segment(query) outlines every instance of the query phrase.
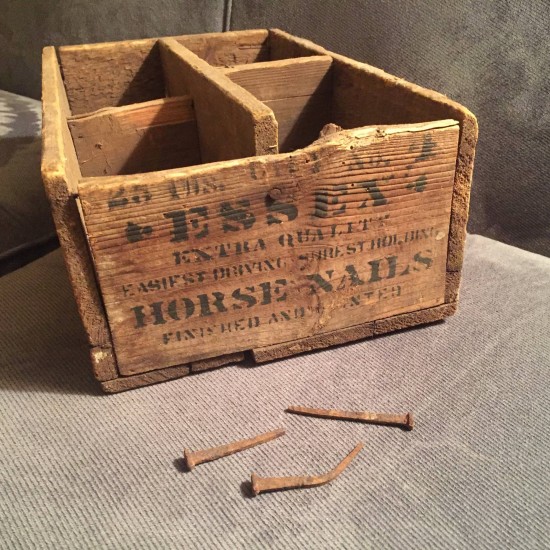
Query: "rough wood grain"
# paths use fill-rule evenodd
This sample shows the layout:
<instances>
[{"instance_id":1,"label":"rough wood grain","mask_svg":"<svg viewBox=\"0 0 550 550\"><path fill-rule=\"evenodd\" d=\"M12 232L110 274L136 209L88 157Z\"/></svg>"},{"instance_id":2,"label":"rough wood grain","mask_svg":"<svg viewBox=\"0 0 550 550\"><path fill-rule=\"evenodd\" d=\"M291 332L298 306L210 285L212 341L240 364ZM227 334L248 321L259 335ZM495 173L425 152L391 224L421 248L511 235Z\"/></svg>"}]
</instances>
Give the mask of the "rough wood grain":
<instances>
[{"instance_id":1,"label":"rough wood grain","mask_svg":"<svg viewBox=\"0 0 550 550\"><path fill-rule=\"evenodd\" d=\"M313 56L302 58L280 60L227 69L224 73L233 81L249 91L262 101L274 112L278 125L279 152L286 152L305 147L313 142L318 136L320 131L331 119L332 83L332 75L330 71L332 60L331 56Z\"/></svg>"},{"instance_id":2,"label":"rough wood grain","mask_svg":"<svg viewBox=\"0 0 550 550\"><path fill-rule=\"evenodd\" d=\"M43 107L42 158L41 170L45 188L49 198L56 227L70 280L91 350L91 357L95 375L101 381L117 376L116 365L108 326L100 295L99 295L92 265L76 202L72 195L77 186L80 173L65 117L70 114L54 47L46 47L43 52L43 60L42 103Z\"/></svg>"},{"instance_id":3,"label":"rough wood grain","mask_svg":"<svg viewBox=\"0 0 550 550\"><path fill-rule=\"evenodd\" d=\"M462 268L470 194L478 127L476 118L468 109L441 94L411 83L371 66L328 51L310 41L298 38L275 28L270 33L271 59L309 55L329 55L333 56L334 90L333 122L345 128L376 124L404 124L446 118L458 119L461 128L454 185L447 265L448 272L460 272Z\"/></svg>"},{"instance_id":4,"label":"rough wood grain","mask_svg":"<svg viewBox=\"0 0 550 550\"><path fill-rule=\"evenodd\" d=\"M165 97L164 81L158 47L156 39L140 40L73 46L61 46L58 50L70 107L73 114L89 113L102 108L136 103Z\"/></svg>"},{"instance_id":5,"label":"rough wood grain","mask_svg":"<svg viewBox=\"0 0 550 550\"><path fill-rule=\"evenodd\" d=\"M407 122L417 122L437 118L450 117L460 121L461 129L453 195L453 204L449 237L448 271L460 271L462 266L465 235L474 158L475 144L477 140L477 123L475 118L467 109L436 92L430 91L387 74L380 70L334 55L334 78L336 83L334 91L334 121L345 128L366 124L391 124Z\"/></svg>"},{"instance_id":6,"label":"rough wood grain","mask_svg":"<svg viewBox=\"0 0 550 550\"><path fill-rule=\"evenodd\" d=\"M329 135L310 147L292 154L240 160L164 172L161 178L154 174L84 180L79 187L85 222L115 342L120 373L129 375L176 363L189 362L303 338L442 303L445 295L447 240L459 123L448 120L414 125L365 128Z\"/></svg>"},{"instance_id":7,"label":"rough wood grain","mask_svg":"<svg viewBox=\"0 0 550 550\"><path fill-rule=\"evenodd\" d=\"M235 84L220 71L211 66L173 39L160 40L161 53L170 95L179 95L186 92L193 98L198 126L201 154L203 162L214 162L277 152L277 123L272 111L247 91Z\"/></svg>"},{"instance_id":8,"label":"rough wood grain","mask_svg":"<svg viewBox=\"0 0 550 550\"><path fill-rule=\"evenodd\" d=\"M270 50L268 38L268 32L265 28L259 30L233 31L218 33L211 33L174 37L177 41L211 65L226 67L265 61L270 58Z\"/></svg>"},{"instance_id":9,"label":"rough wood grain","mask_svg":"<svg viewBox=\"0 0 550 550\"><path fill-rule=\"evenodd\" d=\"M70 118L68 122L83 176L98 176L147 172L197 164L201 162L196 120L191 98L185 97L166 98L128 106L102 109L91 114L79 115Z\"/></svg>"}]
</instances>

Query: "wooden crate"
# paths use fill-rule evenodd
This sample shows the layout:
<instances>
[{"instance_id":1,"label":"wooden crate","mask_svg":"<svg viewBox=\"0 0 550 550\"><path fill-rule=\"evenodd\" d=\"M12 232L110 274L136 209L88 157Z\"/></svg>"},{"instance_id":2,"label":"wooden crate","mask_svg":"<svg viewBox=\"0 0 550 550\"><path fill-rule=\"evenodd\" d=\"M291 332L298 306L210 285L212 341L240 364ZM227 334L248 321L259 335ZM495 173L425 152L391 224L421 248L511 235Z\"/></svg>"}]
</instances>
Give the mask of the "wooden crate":
<instances>
[{"instance_id":1,"label":"wooden crate","mask_svg":"<svg viewBox=\"0 0 550 550\"><path fill-rule=\"evenodd\" d=\"M90 345L94 373L105 391L116 392L244 360L246 352L261 362L443 319L456 311L477 130L476 119L466 108L440 95L277 30L256 30L43 49L43 174L72 286Z\"/></svg>"}]
</instances>

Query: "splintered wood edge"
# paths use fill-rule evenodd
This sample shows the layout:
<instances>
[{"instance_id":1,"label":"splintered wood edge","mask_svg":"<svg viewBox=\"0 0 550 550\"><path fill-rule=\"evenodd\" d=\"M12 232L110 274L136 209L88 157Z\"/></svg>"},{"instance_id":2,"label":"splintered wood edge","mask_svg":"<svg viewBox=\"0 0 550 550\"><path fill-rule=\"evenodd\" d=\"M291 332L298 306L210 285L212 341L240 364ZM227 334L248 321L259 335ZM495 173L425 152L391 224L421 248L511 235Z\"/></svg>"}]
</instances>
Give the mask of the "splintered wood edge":
<instances>
[{"instance_id":1,"label":"splintered wood edge","mask_svg":"<svg viewBox=\"0 0 550 550\"><path fill-rule=\"evenodd\" d=\"M310 41L296 37L279 29L269 29L270 35L274 39L287 43L287 47L293 48L293 53L299 52L303 55L329 55L333 57L334 61L354 68L382 82L388 87L397 88L435 104L440 108L447 110L449 118L456 118L460 124L460 133L455 176L454 182L448 243L447 266L447 271L449 275L447 279L446 300L453 301L457 299L460 282L460 274L462 270L470 196L475 151L478 135L478 126L476 117L467 108L439 93L404 80L375 67L332 52Z\"/></svg>"},{"instance_id":2,"label":"splintered wood edge","mask_svg":"<svg viewBox=\"0 0 550 550\"><path fill-rule=\"evenodd\" d=\"M87 335L94 374L98 380L108 380L118 375L111 339L88 248L77 205L70 188L72 182L76 184L80 176L80 172L66 122L66 117L70 114L54 47L46 47L43 51L42 113L43 117L42 136L42 156L41 169L43 181L51 206L52 213L61 245L67 270L80 315Z\"/></svg>"}]
</instances>

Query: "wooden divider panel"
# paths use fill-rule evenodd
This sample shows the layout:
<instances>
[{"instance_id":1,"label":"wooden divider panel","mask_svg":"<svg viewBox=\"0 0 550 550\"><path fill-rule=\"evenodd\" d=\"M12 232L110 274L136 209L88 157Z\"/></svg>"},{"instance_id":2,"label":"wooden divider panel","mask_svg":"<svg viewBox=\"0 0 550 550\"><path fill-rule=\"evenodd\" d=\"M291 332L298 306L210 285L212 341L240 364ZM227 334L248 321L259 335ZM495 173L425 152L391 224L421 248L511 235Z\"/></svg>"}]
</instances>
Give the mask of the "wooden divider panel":
<instances>
[{"instance_id":1,"label":"wooden divider panel","mask_svg":"<svg viewBox=\"0 0 550 550\"><path fill-rule=\"evenodd\" d=\"M307 146L317 139L323 126L331 121L332 81L331 65L333 59L329 56L313 56L307 57L265 62L236 67L225 70L225 74L234 82L246 89L268 106L274 113L278 123L279 151L284 152Z\"/></svg>"},{"instance_id":2,"label":"wooden divider panel","mask_svg":"<svg viewBox=\"0 0 550 550\"><path fill-rule=\"evenodd\" d=\"M334 331L364 325L350 334L362 334L371 330L365 323L444 304L445 296L447 245L459 127L454 119L428 123L386 127L370 127L330 134L307 148L293 153L210 164L156 174L86 179L79 185L83 214L115 344L120 374L129 375L328 333L321 341L332 341Z\"/></svg>"},{"instance_id":3,"label":"wooden divider panel","mask_svg":"<svg viewBox=\"0 0 550 550\"><path fill-rule=\"evenodd\" d=\"M91 114L72 116L68 121L83 176L98 176L147 172L185 166L195 165L201 162L196 120L191 98L187 96L167 98L121 107L102 109Z\"/></svg>"},{"instance_id":4,"label":"wooden divider panel","mask_svg":"<svg viewBox=\"0 0 550 550\"><path fill-rule=\"evenodd\" d=\"M173 39L160 40L161 54L169 95L189 94L193 99L198 127L202 161L206 163L273 153L277 153L277 123L271 110L247 91L235 84L219 70L213 67Z\"/></svg>"}]
</instances>

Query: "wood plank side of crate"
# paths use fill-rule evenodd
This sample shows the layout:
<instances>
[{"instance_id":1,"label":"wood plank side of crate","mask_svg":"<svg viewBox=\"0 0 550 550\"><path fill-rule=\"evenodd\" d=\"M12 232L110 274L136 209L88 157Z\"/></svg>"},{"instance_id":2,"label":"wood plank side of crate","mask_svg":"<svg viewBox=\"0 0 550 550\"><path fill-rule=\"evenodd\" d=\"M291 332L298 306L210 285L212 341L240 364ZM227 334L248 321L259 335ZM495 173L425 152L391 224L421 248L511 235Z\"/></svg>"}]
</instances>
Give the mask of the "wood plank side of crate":
<instances>
[{"instance_id":1,"label":"wood plank side of crate","mask_svg":"<svg viewBox=\"0 0 550 550\"><path fill-rule=\"evenodd\" d=\"M273 111L278 123L278 132L279 152L285 152L307 146L317 138L322 127L331 121L332 86L331 57L324 55L264 62L230 68L225 70L225 74L234 82L247 90L264 103Z\"/></svg>"},{"instance_id":2,"label":"wood plank side of crate","mask_svg":"<svg viewBox=\"0 0 550 550\"><path fill-rule=\"evenodd\" d=\"M356 129L332 135L307 148L291 154L237 160L165 172L160 180L156 174L86 179L79 186L87 230L116 346L120 372L130 376L180 361L190 362L307 337L399 314L440 305L444 302L448 230L459 123L447 120L422 124ZM249 260L263 267L238 275L220 275ZM137 196L139 200L110 207L113 194L120 198ZM330 244L340 247L334 258L318 256ZM308 228L308 242L287 244ZM369 252L358 255L366 245L361 233L368 230ZM387 288L386 276L393 280L402 287ZM274 189L279 190L278 201L268 199ZM424 143L430 143L430 155L423 154ZM297 312L291 320L287 311ZM337 274L331 283L333 269Z\"/></svg>"},{"instance_id":3,"label":"wood plank side of crate","mask_svg":"<svg viewBox=\"0 0 550 550\"><path fill-rule=\"evenodd\" d=\"M165 96L164 81L158 47L156 39L137 40L73 46L61 46L58 50L68 98L72 114L88 113L103 108L112 107L157 99Z\"/></svg>"},{"instance_id":4,"label":"wood plank side of crate","mask_svg":"<svg viewBox=\"0 0 550 550\"><path fill-rule=\"evenodd\" d=\"M439 93L406 81L367 64L358 62L341 55L330 52L310 41L298 38L278 29L270 29L271 56L332 55L335 87L333 117L335 123L345 128L374 124L395 124L442 118L452 118L460 122L460 135L453 194L447 265L447 298L454 302L458 296L463 260L475 150L478 134L478 126L476 118L467 108Z\"/></svg>"},{"instance_id":5,"label":"wood plank side of crate","mask_svg":"<svg viewBox=\"0 0 550 550\"><path fill-rule=\"evenodd\" d=\"M256 30L234 31L189 35L174 37L177 41L208 63L213 66L228 67L266 61L270 59L270 47L268 39L269 33L267 29L254 29Z\"/></svg>"},{"instance_id":6,"label":"wood plank side of crate","mask_svg":"<svg viewBox=\"0 0 550 550\"><path fill-rule=\"evenodd\" d=\"M69 117L68 122L83 177L145 172L201 164L196 118L192 102L190 96L172 97L127 106L106 108L90 113Z\"/></svg>"},{"instance_id":7,"label":"wood plank side of crate","mask_svg":"<svg viewBox=\"0 0 550 550\"><path fill-rule=\"evenodd\" d=\"M95 278L92 264L74 195L81 175L66 120L70 113L56 54L54 47L46 47L43 51L42 101L43 105L42 154L41 170L44 185L50 201L53 216L63 253L70 281L90 347L91 360L96 378L101 381L115 378L118 374L110 333L104 309Z\"/></svg>"},{"instance_id":8,"label":"wood plank side of crate","mask_svg":"<svg viewBox=\"0 0 550 550\"><path fill-rule=\"evenodd\" d=\"M235 84L221 72L210 65L173 39L160 40L161 56L170 96L188 94L193 98L198 127L202 161L206 163L267 154L277 152L277 123L271 110L247 91Z\"/></svg>"}]
</instances>

